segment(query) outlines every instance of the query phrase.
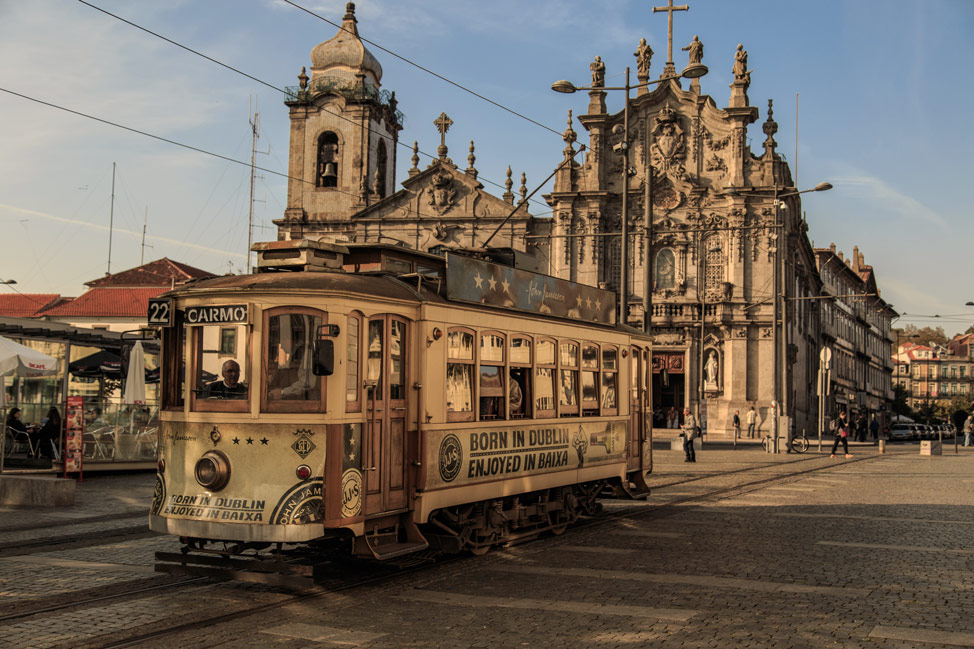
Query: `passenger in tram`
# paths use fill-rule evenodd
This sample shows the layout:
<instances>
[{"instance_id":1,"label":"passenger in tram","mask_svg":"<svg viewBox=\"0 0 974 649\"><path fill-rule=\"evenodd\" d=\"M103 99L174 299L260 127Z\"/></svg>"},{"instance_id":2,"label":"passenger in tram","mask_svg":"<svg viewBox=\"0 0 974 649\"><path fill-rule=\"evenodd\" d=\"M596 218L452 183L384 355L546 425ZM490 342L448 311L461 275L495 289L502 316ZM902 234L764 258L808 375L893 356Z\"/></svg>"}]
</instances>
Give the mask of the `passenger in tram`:
<instances>
[{"instance_id":1,"label":"passenger in tram","mask_svg":"<svg viewBox=\"0 0 974 649\"><path fill-rule=\"evenodd\" d=\"M511 418L520 418L524 416L523 406L524 404L523 391L520 383L522 379L518 375L515 370L511 370L509 394L509 410Z\"/></svg>"},{"instance_id":2,"label":"passenger in tram","mask_svg":"<svg viewBox=\"0 0 974 649\"><path fill-rule=\"evenodd\" d=\"M204 398L211 399L245 399L247 395L247 387L245 383L239 381L241 372L239 364L233 360L228 360L223 364L221 372L224 379L212 382L206 385L204 391Z\"/></svg>"},{"instance_id":3,"label":"passenger in tram","mask_svg":"<svg viewBox=\"0 0 974 649\"><path fill-rule=\"evenodd\" d=\"M300 346L289 356L287 366L277 368L268 384L270 398L277 400L283 399L287 400L306 399L308 391L315 388L316 378L311 372L311 366L310 359L306 358L306 346Z\"/></svg>"}]
</instances>

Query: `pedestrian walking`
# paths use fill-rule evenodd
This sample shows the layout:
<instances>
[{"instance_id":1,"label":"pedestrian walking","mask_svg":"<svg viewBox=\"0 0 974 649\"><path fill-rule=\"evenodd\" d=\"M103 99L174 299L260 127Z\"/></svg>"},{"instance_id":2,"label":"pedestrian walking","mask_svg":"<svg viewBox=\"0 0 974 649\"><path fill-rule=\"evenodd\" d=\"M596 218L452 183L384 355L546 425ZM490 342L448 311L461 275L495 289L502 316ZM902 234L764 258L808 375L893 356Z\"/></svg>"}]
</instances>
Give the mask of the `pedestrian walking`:
<instances>
[{"instance_id":1,"label":"pedestrian walking","mask_svg":"<svg viewBox=\"0 0 974 649\"><path fill-rule=\"evenodd\" d=\"M735 440L741 437L741 423L739 410L735 410L734 415L733 413L732 423L734 431L734 436Z\"/></svg>"},{"instance_id":2,"label":"pedestrian walking","mask_svg":"<svg viewBox=\"0 0 974 649\"><path fill-rule=\"evenodd\" d=\"M683 435L684 439L683 445L685 454L685 462L695 462L695 451L693 441L698 435L699 431L696 420L689 408L685 408L684 413Z\"/></svg>"},{"instance_id":3,"label":"pedestrian walking","mask_svg":"<svg viewBox=\"0 0 974 649\"><path fill-rule=\"evenodd\" d=\"M856 419L855 428L855 441L861 442L865 442L867 437L867 422L864 413L860 412Z\"/></svg>"},{"instance_id":4,"label":"pedestrian walking","mask_svg":"<svg viewBox=\"0 0 974 649\"><path fill-rule=\"evenodd\" d=\"M756 413L755 409L752 404L746 414L747 431L747 435L749 439L756 437Z\"/></svg>"},{"instance_id":5,"label":"pedestrian walking","mask_svg":"<svg viewBox=\"0 0 974 649\"><path fill-rule=\"evenodd\" d=\"M879 432L880 427L878 419L875 415L870 424L870 429L872 437L874 444L878 444Z\"/></svg>"},{"instance_id":6,"label":"pedestrian walking","mask_svg":"<svg viewBox=\"0 0 974 649\"><path fill-rule=\"evenodd\" d=\"M848 438L850 434L850 426L845 411L841 411L837 420L833 421L833 426L835 437L830 457L834 458L838 446L841 440L844 449L846 459L853 456L849 453L848 442Z\"/></svg>"},{"instance_id":7,"label":"pedestrian walking","mask_svg":"<svg viewBox=\"0 0 974 649\"><path fill-rule=\"evenodd\" d=\"M974 434L974 412L968 416L963 425L964 437L964 446L967 447L971 446L972 442L972 434Z\"/></svg>"}]
</instances>

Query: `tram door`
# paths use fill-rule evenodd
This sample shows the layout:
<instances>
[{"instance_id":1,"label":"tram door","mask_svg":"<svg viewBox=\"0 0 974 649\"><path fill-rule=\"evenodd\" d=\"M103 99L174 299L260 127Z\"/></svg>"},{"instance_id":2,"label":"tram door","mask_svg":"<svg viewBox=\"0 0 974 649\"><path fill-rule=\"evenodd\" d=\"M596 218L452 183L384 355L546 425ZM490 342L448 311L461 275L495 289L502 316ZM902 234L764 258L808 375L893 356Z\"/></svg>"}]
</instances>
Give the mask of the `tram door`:
<instances>
[{"instance_id":1,"label":"tram door","mask_svg":"<svg viewBox=\"0 0 974 649\"><path fill-rule=\"evenodd\" d=\"M646 435L646 402L647 396L645 372L646 364L646 350L634 345L631 349L630 376L630 398L629 443L627 463L627 470L638 470L641 466L643 441Z\"/></svg>"},{"instance_id":2,"label":"tram door","mask_svg":"<svg viewBox=\"0 0 974 649\"><path fill-rule=\"evenodd\" d=\"M366 432L364 446L366 460L364 468L366 500L365 515L403 508L406 502L404 486L405 468L405 450L407 370L408 326L406 321L393 315L371 317L368 322L368 355L366 371Z\"/></svg>"}]
</instances>

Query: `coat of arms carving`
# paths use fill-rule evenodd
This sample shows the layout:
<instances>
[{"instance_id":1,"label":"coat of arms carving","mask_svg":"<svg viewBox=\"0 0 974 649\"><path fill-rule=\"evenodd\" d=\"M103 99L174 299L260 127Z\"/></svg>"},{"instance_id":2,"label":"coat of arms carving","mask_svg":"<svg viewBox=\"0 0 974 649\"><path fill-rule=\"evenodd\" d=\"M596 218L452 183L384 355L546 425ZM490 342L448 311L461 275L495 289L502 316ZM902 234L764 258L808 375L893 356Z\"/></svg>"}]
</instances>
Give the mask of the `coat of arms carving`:
<instances>
[{"instance_id":1,"label":"coat of arms carving","mask_svg":"<svg viewBox=\"0 0 974 649\"><path fill-rule=\"evenodd\" d=\"M443 214L456 205L456 189L453 188L453 180L451 176L448 172L435 172L432 177L432 185L426 189L429 197L428 203L437 213Z\"/></svg>"},{"instance_id":2,"label":"coat of arms carving","mask_svg":"<svg viewBox=\"0 0 974 649\"><path fill-rule=\"evenodd\" d=\"M653 166L662 173L681 180L687 174L683 163L686 157L686 150L685 133L681 126L677 113L667 105L659 113L656 117L653 129L652 160Z\"/></svg>"}]
</instances>

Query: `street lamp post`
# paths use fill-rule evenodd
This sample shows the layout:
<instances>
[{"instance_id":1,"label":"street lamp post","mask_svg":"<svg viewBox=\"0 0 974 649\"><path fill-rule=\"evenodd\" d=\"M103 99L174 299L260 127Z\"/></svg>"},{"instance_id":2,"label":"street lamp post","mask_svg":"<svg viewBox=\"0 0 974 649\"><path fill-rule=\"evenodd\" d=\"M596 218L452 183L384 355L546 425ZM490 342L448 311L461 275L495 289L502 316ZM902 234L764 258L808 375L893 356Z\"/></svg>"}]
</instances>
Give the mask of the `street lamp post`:
<instances>
[{"instance_id":1,"label":"street lamp post","mask_svg":"<svg viewBox=\"0 0 974 649\"><path fill-rule=\"evenodd\" d=\"M629 238L628 209L629 179L634 173L629 164L629 118L630 90L659 84L670 80L698 78L708 73L707 67L701 64L689 64L680 75L663 77L657 80L630 84L630 68L626 67L625 78L625 85L617 87L595 86L579 87L566 80L558 80L550 86L554 91L567 94L585 90L605 91L610 90L625 90L625 98L623 116L622 141L616 150L623 156L623 175L621 227L622 244L620 248L620 319L623 324L627 323L628 311L629 260L628 256ZM652 183L652 168L647 156L647 184ZM648 318L650 305L646 303L645 308ZM652 261L647 257L644 262L648 264ZM650 295L649 286L645 294ZM645 330L648 331L648 325L644 325ZM648 243L646 249L651 250ZM647 230L651 227L647 223Z\"/></svg>"},{"instance_id":2,"label":"street lamp post","mask_svg":"<svg viewBox=\"0 0 974 649\"><path fill-rule=\"evenodd\" d=\"M776 183L773 188L774 196L774 225L777 237L774 258L773 278L772 351L773 368L772 385L772 400L777 406L777 415L772 422L774 434L773 452L778 453L781 434L779 427L780 415L787 414L787 331L785 327L786 315L786 304L783 299L785 290L785 257L782 253L786 231L783 220L779 216L780 199L811 192L828 191L833 187L829 182L823 182L810 189L779 194L779 187ZM790 431L786 431L786 440L790 442ZM781 330L779 335L779 321Z\"/></svg>"}]
</instances>

